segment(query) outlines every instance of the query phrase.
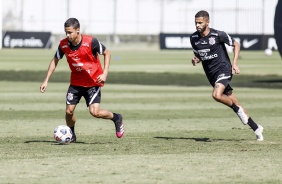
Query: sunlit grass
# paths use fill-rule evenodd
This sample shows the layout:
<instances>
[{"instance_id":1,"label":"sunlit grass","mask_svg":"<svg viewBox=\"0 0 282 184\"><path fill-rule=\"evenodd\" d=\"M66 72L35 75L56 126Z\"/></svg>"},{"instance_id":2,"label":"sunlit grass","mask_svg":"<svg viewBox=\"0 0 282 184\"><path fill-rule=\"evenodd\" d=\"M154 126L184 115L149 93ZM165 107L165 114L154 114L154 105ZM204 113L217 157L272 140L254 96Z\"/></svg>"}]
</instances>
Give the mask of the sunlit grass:
<instances>
[{"instance_id":1,"label":"sunlit grass","mask_svg":"<svg viewBox=\"0 0 282 184\"><path fill-rule=\"evenodd\" d=\"M125 136L121 139L116 139L114 126L111 121L92 118L82 100L76 111L77 118L76 133L78 138L77 142L69 145L58 145L52 137L54 128L60 124L64 124L65 92L68 84L62 83L49 83L48 89L43 95L39 91L39 82L0 82L1 88L0 95L5 98L0 98L0 121L1 125L0 134L2 140L0 144L1 183L54 183L62 181L66 182L97 183L111 183L117 180L123 183L251 183L259 182L266 183L278 183L282 181L280 164L282 160L280 154L282 149L281 138L281 103L279 103L281 96L278 89L257 89L237 88L236 93L242 104L247 108L253 119L263 125L265 129L265 141L257 142L254 134L250 128L243 125L231 109L215 102L210 96L211 87L179 87L107 84L102 91L102 107L123 114L125 123ZM253 176L254 168L257 174Z\"/></svg>"}]
</instances>

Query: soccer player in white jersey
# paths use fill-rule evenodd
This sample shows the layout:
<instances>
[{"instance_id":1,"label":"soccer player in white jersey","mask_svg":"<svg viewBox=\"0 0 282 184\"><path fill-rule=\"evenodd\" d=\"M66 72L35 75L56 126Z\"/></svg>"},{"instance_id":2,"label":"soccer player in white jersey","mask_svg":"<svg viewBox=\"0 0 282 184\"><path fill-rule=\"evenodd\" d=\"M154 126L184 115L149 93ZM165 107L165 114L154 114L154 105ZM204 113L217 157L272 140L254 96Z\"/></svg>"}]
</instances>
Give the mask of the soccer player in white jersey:
<instances>
[{"instance_id":1,"label":"soccer player in white jersey","mask_svg":"<svg viewBox=\"0 0 282 184\"><path fill-rule=\"evenodd\" d=\"M201 62L206 75L210 83L213 87L212 97L217 101L233 109L240 119L244 125L249 125L252 129L256 135L257 141L263 141L263 127L254 122L246 110L246 109L241 106L233 93L233 89L230 85L233 73L238 74L241 72L238 66L238 60L240 49L240 44L223 31L219 31L209 27L209 16L208 12L203 10L198 12L195 16L195 25L197 31L193 33L190 37L190 41L193 49L194 55L192 59L192 63L195 67L199 62ZM234 56L232 64L226 49L225 44L229 45L234 47Z\"/></svg>"}]
</instances>

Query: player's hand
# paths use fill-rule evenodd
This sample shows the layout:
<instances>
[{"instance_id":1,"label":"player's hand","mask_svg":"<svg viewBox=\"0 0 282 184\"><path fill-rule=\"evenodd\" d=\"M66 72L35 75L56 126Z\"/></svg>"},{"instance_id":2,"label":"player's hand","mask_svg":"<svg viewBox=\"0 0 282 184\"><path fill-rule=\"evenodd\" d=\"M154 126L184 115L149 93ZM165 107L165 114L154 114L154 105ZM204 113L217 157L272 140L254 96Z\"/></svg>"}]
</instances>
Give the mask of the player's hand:
<instances>
[{"instance_id":1,"label":"player's hand","mask_svg":"<svg viewBox=\"0 0 282 184\"><path fill-rule=\"evenodd\" d=\"M233 70L235 74L240 74L240 70L238 66L233 64L232 67L232 72Z\"/></svg>"},{"instance_id":2,"label":"player's hand","mask_svg":"<svg viewBox=\"0 0 282 184\"><path fill-rule=\"evenodd\" d=\"M40 87L40 91L43 93L44 93L47 87L47 85L48 83L44 81L41 85Z\"/></svg>"},{"instance_id":3,"label":"player's hand","mask_svg":"<svg viewBox=\"0 0 282 184\"><path fill-rule=\"evenodd\" d=\"M97 77L97 82L100 83L104 83L106 80L107 76L104 74L102 74Z\"/></svg>"},{"instance_id":4,"label":"player's hand","mask_svg":"<svg viewBox=\"0 0 282 184\"><path fill-rule=\"evenodd\" d=\"M198 58L195 56L193 57L191 63L192 61L193 66L194 66L198 65L196 64L199 63L199 58Z\"/></svg>"}]
</instances>

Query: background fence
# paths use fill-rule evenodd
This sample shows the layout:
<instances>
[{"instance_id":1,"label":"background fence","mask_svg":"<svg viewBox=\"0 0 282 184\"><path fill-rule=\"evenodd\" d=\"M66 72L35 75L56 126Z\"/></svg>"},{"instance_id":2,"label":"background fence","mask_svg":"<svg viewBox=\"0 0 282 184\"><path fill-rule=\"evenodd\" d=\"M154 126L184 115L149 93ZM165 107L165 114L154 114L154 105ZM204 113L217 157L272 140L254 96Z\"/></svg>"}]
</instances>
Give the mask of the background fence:
<instances>
[{"instance_id":1,"label":"background fence","mask_svg":"<svg viewBox=\"0 0 282 184\"><path fill-rule=\"evenodd\" d=\"M63 24L68 17L77 17L81 23L81 29L84 34L106 35L105 40L110 39L119 42L121 37L123 41L129 42L138 40L157 41L157 36L160 33L191 33L195 31L194 20L195 13L202 9L206 10L210 13L211 21L211 27L228 32L230 34L265 34L270 35L274 33L273 25L275 10L278 0L179 0L102 0L80 0L79 2L74 0L11 0L7 1L2 0L2 5L0 9L2 18L2 27L3 31L37 31L52 32L53 35L64 35Z\"/></svg>"}]
</instances>

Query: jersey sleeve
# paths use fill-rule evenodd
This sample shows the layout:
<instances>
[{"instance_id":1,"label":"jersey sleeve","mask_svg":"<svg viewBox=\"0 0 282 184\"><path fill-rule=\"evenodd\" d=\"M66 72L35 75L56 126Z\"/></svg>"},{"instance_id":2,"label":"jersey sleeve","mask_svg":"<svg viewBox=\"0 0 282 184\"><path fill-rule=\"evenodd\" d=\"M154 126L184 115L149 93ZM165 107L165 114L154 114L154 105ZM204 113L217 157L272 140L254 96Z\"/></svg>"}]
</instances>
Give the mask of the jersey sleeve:
<instances>
[{"instance_id":1,"label":"jersey sleeve","mask_svg":"<svg viewBox=\"0 0 282 184\"><path fill-rule=\"evenodd\" d=\"M234 39L226 33L223 31L218 31L218 35L219 35L220 42L222 42L230 46L234 46Z\"/></svg>"},{"instance_id":2,"label":"jersey sleeve","mask_svg":"<svg viewBox=\"0 0 282 184\"><path fill-rule=\"evenodd\" d=\"M59 45L58 48L54 56L55 57L59 60L63 58L64 54Z\"/></svg>"},{"instance_id":3,"label":"jersey sleeve","mask_svg":"<svg viewBox=\"0 0 282 184\"><path fill-rule=\"evenodd\" d=\"M103 54L106 49L106 47L102 44L101 44L97 38L93 38L92 41L92 52L94 56L98 53L98 54L102 55L100 54Z\"/></svg>"}]
</instances>

